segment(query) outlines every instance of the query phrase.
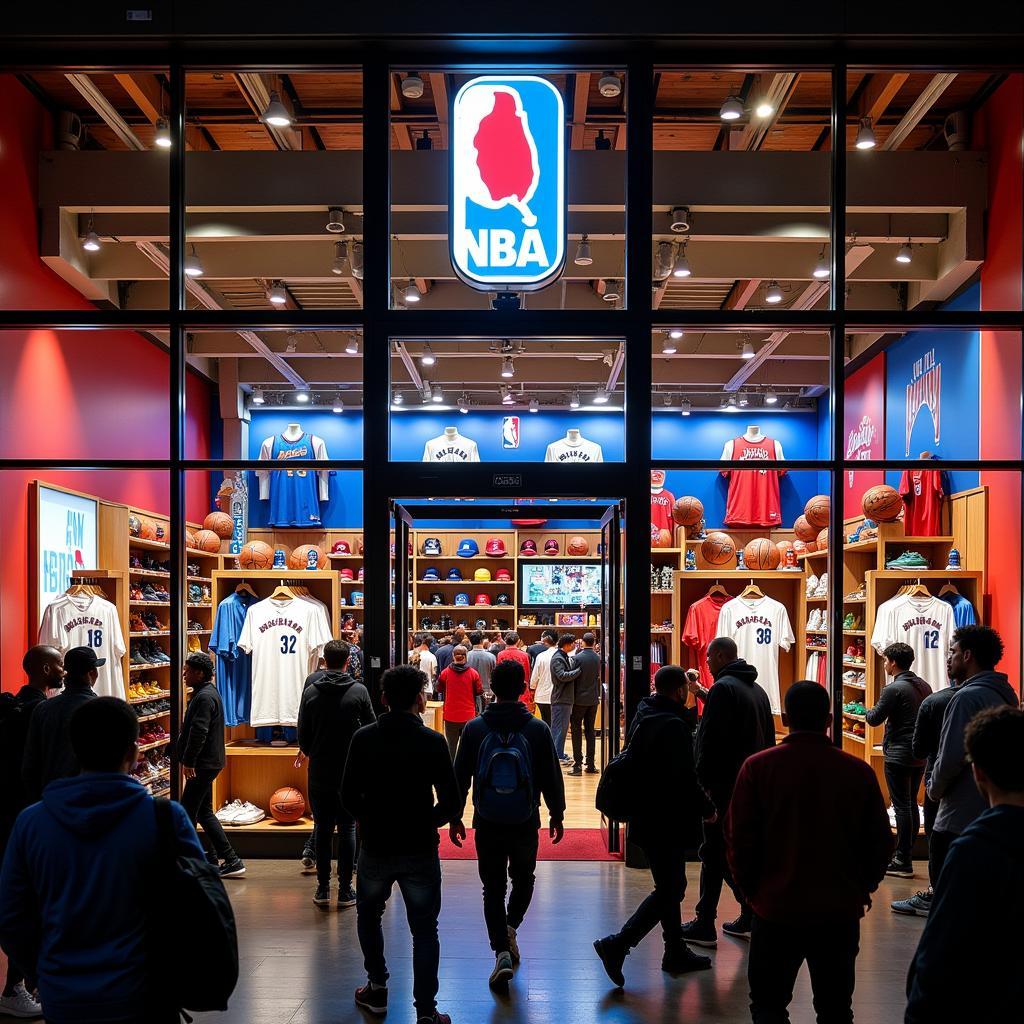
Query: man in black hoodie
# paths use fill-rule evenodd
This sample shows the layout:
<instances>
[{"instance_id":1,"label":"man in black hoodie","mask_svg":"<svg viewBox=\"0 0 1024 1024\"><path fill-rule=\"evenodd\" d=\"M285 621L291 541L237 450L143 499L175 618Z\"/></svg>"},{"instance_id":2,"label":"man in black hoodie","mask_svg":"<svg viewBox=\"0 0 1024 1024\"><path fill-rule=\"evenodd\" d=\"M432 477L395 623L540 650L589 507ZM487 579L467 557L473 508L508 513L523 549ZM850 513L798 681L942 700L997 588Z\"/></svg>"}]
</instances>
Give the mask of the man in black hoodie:
<instances>
[{"instance_id":1,"label":"man in black hoodie","mask_svg":"<svg viewBox=\"0 0 1024 1024\"><path fill-rule=\"evenodd\" d=\"M302 754L308 758L308 794L316 827L315 846L317 885L313 901L318 907L330 904L331 851L335 828L338 832L338 908L354 906L357 899L351 885L355 853L355 821L341 804L341 787L345 764L352 738L360 728L376 720L367 688L347 674L351 647L344 641L332 640L325 645L323 653L325 669L310 677L302 695L297 720L298 743Z\"/></svg>"},{"instance_id":2,"label":"man in black hoodie","mask_svg":"<svg viewBox=\"0 0 1024 1024\"><path fill-rule=\"evenodd\" d=\"M516 932L524 918L533 895L540 820L539 804L542 796L549 812L549 834L554 845L562 841L565 804L564 784L548 726L529 712L519 698L527 687L523 666L515 661L501 661L492 672L491 687L496 699L480 716L465 725L454 766L461 801L460 818L472 783L474 791L474 827L480 879L483 885L484 916L490 942L496 961L489 983L493 986L507 985L520 958ZM499 776L504 765L517 764L515 793L505 786L506 801L502 799ZM509 878L512 884L507 909L505 899Z\"/></svg>"},{"instance_id":3,"label":"man in black hoodie","mask_svg":"<svg viewBox=\"0 0 1024 1024\"><path fill-rule=\"evenodd\" d=\"M1004 1022L1019 1019L1024 999L1024 976L1019 969L1019 947L1011 938L1024 913L1024 764L1019 753L1024 749L1024 711L1008 705L982 710L966 727L965 748L973 780L988 806L950 847L923 934L909 972L905 1024L959 1024L964 1021Z\"/></svg>"},{"instance_id":4,"label":"man in black hoodie","mask_svg":"<svg viewBox=\"0 0 1024 1024\"><path fill-rule=\"evenodd\" d=\"M739 771L747 757L775 745L774 721L768 694L756 683L757 669L737 657L737 646L731 638L717 637L708 646L707 661L715 682L708 692L696 739L696 770L699 781L722 816L726 813ZM717 947L716 916L723 883L730 886L740 906L740 914L736 919L723 924L723 932L738 938L749 939L752 922L751 910L734 884L727 862L721 820L704 823L704 840L700 849L701 868L700 893L695 919L683 925L683 936L688 942L710 948Z\"/></svg>"}]
</instances>

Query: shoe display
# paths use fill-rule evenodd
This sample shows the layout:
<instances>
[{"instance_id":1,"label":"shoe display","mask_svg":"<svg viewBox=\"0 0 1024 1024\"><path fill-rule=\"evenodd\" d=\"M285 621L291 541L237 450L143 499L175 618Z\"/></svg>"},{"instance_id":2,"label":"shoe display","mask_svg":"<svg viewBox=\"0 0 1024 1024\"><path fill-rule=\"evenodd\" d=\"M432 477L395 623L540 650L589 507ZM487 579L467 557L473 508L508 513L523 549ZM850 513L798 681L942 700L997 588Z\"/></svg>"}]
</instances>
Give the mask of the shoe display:
<instances>
[{"instance_id":1,"label":"shoe display","mask_svg":"<svg viewBox=\"0 0 1024 1024\"><path fill-rule=\"evenodd\" d=\"M593 946L610 980L618 987L624 987L625 980L622 970L625 958L628 952L624 942L616 935L610 935L594 941Z\"/></svg>"},{"instance_id":2,"label":"shoe display","mask_svg":"<svg viewBox=\"0 0 1024 1024\"><path fill-rule=\"evenodd\" d=\"M489 977L488 984L492 987L503 987L508 985L514 975L512 960L509 952L501 952L496 955L494 967Z\"/></svg>"},{"instance_id":3,"label":"shoe display","mask_svg":"<svg viewBox=\"0 0 1024 1024\"><path fill-rule=\"evenodd\" d=\"M907 899L894 901L890 905L892 912L900 914L927 917L929 913L933 898L932 889L919 891Z\"/></svg>"},{"instance_id":4,"label":"shoe display","mask_svg":"<svg viewBox=\"0 0 1024 1024\"><path fill-rule=\"evenodd\" d=\"M199 653L202 649L198 637L194 636L189 636L187 648L188 653Z\"/></svg>"},{"instance_id":5,"label":"shoe display","mask_svg":"<svg viewBox=\"0 0 1024 1024\"><path fill-rule=\"evenodd\" d=\"M877 523L870 519L865 519L857 528L854 532L849 535L847 539L847 543L856 543L861 540L871 539L877 536Z\"/></svg>"},{"instance_id":6,"label":"shoe display","mask_svg":"<svg viewBox=\"0 0 1024 1024\"><path fill-rule=\"evenodd\" d=\"M199 563L187 562L187 575L192 577L201 575L201 569Z\"/></svg>"},{"instance_id":7,"label":"shoe display","mask_svg":"<svg viewBox=\"0 0 1024 1024\"><path fill-rule=\"evenodd\" d=\"M807 577L806 586L806 596L809 598L814 597L819 581L817 576L813 574Z\"/></svg>"},{"instance_id":8,"label":"shoe display","mask_svg":"<svg viewBox=\"0 0 1024 1024\"><path fill-rule=\"evenodd\" d=\"M187 600L189 604L197 604L201 603L202 593L201 585L193 583L188 585L187 592Z\"/></svg>"},{"instance_id":9,"label":"shoe display","mask_svg":"<svg viewBox=\"0 0 1024 1024\"><path fill-rule=\"evenodd\" d=\"M239 827L258 823L266 818L266 812L257 806L247 801L243 801L235 814L231 824Z\"/></svg>"},{"instance_id":10,"label":"shoe display","mask_svg":"<svg viewBox=\"0 0 1024 1024\"><path fill-rule=\"evenodd\" d=\"M313 897L313 903L318 906L329 906L330 902L330 888L328 884L318 884Z\"/></svg>"},{"instance_id":11,"label":"shoe display","mask_svg":"<svg viewBox=\"0 0 1024 1024\"><path fill-rule=\"evenodd\" d=\"M387 1013L388 993L386 986L373 987L369 982L355 991L354 999L357 1006L373 1014L382 1016Z\"/></svg>"},{"instance_id":12,"label":"shoe display","mask_svg":"<svg viewBox=\"0 0 1024 1024\"><path fill-rule=\"evenodd\" d=\"M823 572L819 578L814 592L814 596L819 598L828 596L828 572Z\"/></svg>"},{"instance_id":13,"label":"shoe display","mask_svg":"<svg viewBox=\"0 0 1024 1024\"><path fill-rule=\"evenodd\" d=\"M910 878L914 877L914 871L912 862L906 862L897 857L893 857L890 862L886 870L885 874L889 876L906 878Z\"/></svg>"},{"instance_id":14,"label":"shoe display","mask_svg":"<svg viewBox=\"0 0 1024 1024\"><path fill-rule=\"evenodd\" d=\"M681 926L682 937L686 943L707 948L717 948L717 931L713 923L707 922L695 917Z\"/></svg>"},{"instance_id":15,"label":"shoe display","mask_svg":"<svg viewBox=\"0 0 1024 1024\"><path fill-rule=\"evenodd\" d=\"M929 567L929 563L919 552L913 551L905 551L897 557L886 562L886 569L909 570L922 569L927 570Z\"/></svg>"},{"instance_id":16,"label":"shoe display","mask_svg":"<svg viewBox=\"0 0 1024 1024\"><path fill-rule=\"evenodd\" d=\"M6 1016L25 1019L42 1017L42 1006L27 990L23 982L16 985L12 994L0 996L0 1016Z\"/></svg>"},{"instance_id":17,"label":"shoe display","mask_svg":"<svg viewBox=\"0 0 1024 1024\"><path fill-rule=\"evenodd\" d=\"M815 608L810 613L805 627L807 631L811 631L821 628L824 614L821 609Z\"/></svg>"},{"instance_id":18,"label":"shoe display","mask_svg":"<svg viewBox=\"0 0 1024 1024\"><path fill-rule=\"evenodd\" d=\"M848 612L845 616L843 622L843 626L845 630L856 630L861 628L862 620L860 616L852 612Z\"/></svg>"},{"instance_id":19,"label":"shoe display","mask_svg":"<svg viewBox=\"0 0 1024 1024\"><path fill-rule=\"evenodd\" d=\"M863 703L859 702L851 702L843 705L843 713L849 715L854 715L862 717L866 714L866 709Z\"/></svg>"},{"instance_id":20,"label":"shoe display","mask_svg":"<svg viewBox=\"0 0 1024 1024\"><path fill-rule=\"evenodd\" d=\"M240 799L225 803L215 814L215 815L222 825L230 825L234 824L234 819L242 805Z\"/></svg>"},{"instance_id":21,"label":"shoe display","mask_svg":"<svg viewBox=\"0 0 1024 1024\"><path fill-rule=\"evenodd\" d=\"M947 560L946 571L960 571L962 568L960 551L955 548L951 548Z\"/></svg>"},{"instance_id":22,"label":"shoe display","mask_svg":"<svg viewBox=\"0 0 1024 1024\"><path fill-rule=\"evenodd\" d=\"M684 942L670 952L666 951L663 957L661 967L662 971L673 975L710 969L712 962L710 957L697 954L687 946Z\"/></svg>"},{"instance_id":23,"label":"shoe display","mask_svg":"<svg viewBox=\"0 0 1024 1024\"><path fill-rule=\"evenodd\" d=\"M845 595L844 600L848 602L862 601L866 599L866 585L862 582L855 590Z\"/></svg>"}]
</instances>

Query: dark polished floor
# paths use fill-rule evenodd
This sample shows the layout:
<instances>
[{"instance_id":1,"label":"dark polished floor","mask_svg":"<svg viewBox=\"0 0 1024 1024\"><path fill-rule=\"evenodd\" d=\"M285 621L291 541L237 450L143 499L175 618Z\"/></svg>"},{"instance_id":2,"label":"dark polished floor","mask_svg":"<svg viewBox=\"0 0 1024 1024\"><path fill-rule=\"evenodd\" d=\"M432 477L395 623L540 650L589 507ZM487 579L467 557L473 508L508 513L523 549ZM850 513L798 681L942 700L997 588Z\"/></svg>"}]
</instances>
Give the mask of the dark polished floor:
<instances>
[{"instance_id":1,"label":"dark polished floor","mask_svg":"<svg viewBox=\"0 0 1024 1024\"><path fill-rule=\"evenodd\" d=\"M660 936L652 935L627 959L625 991L613 990L591 948L592 939L615 929L647 890L649 875L614 864L549 862L538 865L537 896L520 934L523 960L507 997L493 996L485 980L494 962L486 943L475 863L445 862L441 937L440 1008L452 1014L453 1024L586 1024L597 1021L615 1024L667 1024L678 1021L740 1022L749 1020L745 975L746 944L720 936L712 970L674 980L660 972ZM297 862L250 861L247 878L229 882L241 934L242 975L228 1014L199 1014L197 1020L239 1024L333 1024L367 1019L352 1004L352 991L365 980L355 930L355 910L322 912L310 903L315 879L299 875ZM922 919L897 917L888 910L889 899L905 897L924 885L923 864L918 865L923 877L912 880L886 879L863 925L855 1008L858 1024L896 1024L903 1019L905 970L924 923ZM411 946L397 889L384 924L391 973L389 1024L414 1024L411 1002ZM806 973L801 974L791 1012L794 1024L814 1022ZM696 896L697 869L692 866L684 913L688 917ZM727 920L736 907L731 898L722 898Z\"/></svg>"}]
</instances>

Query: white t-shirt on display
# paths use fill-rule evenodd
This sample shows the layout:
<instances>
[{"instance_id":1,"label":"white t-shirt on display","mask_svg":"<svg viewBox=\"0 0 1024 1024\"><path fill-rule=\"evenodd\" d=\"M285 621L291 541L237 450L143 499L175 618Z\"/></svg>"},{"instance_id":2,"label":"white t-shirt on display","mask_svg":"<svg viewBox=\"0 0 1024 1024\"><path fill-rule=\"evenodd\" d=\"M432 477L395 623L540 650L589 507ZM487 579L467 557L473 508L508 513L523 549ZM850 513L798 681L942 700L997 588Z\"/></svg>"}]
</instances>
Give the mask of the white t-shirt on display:
<instances>
[{"instance_id":1,"label":"white t-shirt on display","mask_svg":"<svg viewBox=\"0 0 1024 1024\"><path fill-rule=\"evenodd\" d=\"M326 604L310 594L304 593L297 593L299 599L306 601L318 609L322 618L323 631L331 635L330 615ZM322 651L322 645L311 651L309 665L309 672L312 673L318 670Z\"/></svg>"},{"instance_id":2,"label":"white t-shirt on display","mask_svg":"<svg viewBox=\"0 0 1024 1024\"><path fill-rule=\"evenodd\" d=\"M717 636L731 637L736 643L739 657L757 669L757 683L768 693L773 714L781 714L781 702L778 664L779 648L788 652L795 639L786 607L775 599L767 596L753 599L735 598L724 605L719 614Z\"/></svg>"},{"instance_id":3,"label":"white t-shirt on display","mask_svg":"<svg viewBox=\"0 0 1024 1024\"><path fill-rule=\"evenodd\" d=\"M434 463L443 462L480 462L477 442L456 433L453 437L449 437L443 434L429 440L425 444L423 455L421 461Z\"/></svg>"},{"instance_id":4,"label":"white t-shirt on display","mask_svg":"<svg viewBox=\"0 0 1024 1024\"><path fill-rule=\"evenodd\" d=\"M266 599L251 606L248 610L237 646L252 656L252 707L249 724L254 727L277 725L293 726L297 724L298 708L312 655L332 638L321 608L312 602L300 599Z\"/></svg>"},{"instance_id":5,"label":"white t-shirt on display","mask_svg":"<svg viewBox=\"0 0 1024 1024\"><path fill-rule=\"evenodd\" d=\"M575 444L571 444L566 438L562 438L548 445L546 451L545 462L570 463L598 463L603 462L603 455L601 445L581 437Z\"/></svg>"},{"instance_id":6,"label":"white t-shirt on display","mask_svg":"<svg viewBox=\"0 0 1024 1024\"><path fill-rule=\"evenodd\" d=\"M947 658L955 622L951 605L936 597L901 595L879 605L870 644L880 654L891 643L899 642L908 644L916 655L911 669L928 682L934 691L948 687Z\"/></svg>"},{"instance_id":7,"label":"white t-shirt on display","mask_svg":"<svg viewBox=\"0 0 1024 1024\"><path fill-rule=\"evenodd\" d=\"M85 592L72 596L61 594L45 609L38 637L38 643L54 647L64 653L73 648L82 646L94 648L98 658L104 658L106 663L97 669L98 676L94 689L97 695L125 698L121 660L126 651L125 644L116 608L111 602L97 595Z\"/></svg>"}]
</instances>

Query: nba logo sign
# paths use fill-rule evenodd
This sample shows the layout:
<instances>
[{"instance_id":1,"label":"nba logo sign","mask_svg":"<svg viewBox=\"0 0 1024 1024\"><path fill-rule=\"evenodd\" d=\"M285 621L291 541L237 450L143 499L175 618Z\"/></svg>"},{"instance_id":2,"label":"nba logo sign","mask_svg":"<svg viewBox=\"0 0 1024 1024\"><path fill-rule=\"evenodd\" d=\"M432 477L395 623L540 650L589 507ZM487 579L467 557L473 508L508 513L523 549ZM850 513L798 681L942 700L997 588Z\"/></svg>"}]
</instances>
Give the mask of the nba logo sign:
<instances>
[{"instance_id":1,"label":"nba logo sign","mask_svg":"<svg viewBox=\"0 0 1024 1024\"><path fill-rule=\"evenodd\" d=\"M502 422L502 439L503 449L518 449L520 442L520 417L516 416L505 416Z\"/></svg>"},{"instance_id":2,"label":"nba logo sign","mask_svg":"<svg viewBox=\"0 0 1024 1024\"><path fill-rule=\"evenodd\" d=\"M471 286L485 291L509 287L525 290L542 288L561 273L565 251L565 199L564 112L562 96L551 83L538 76L480 76L463 85L453 100L451 149L450 248L452 264L460 278Z\"/></svg>"}]
</instances>

